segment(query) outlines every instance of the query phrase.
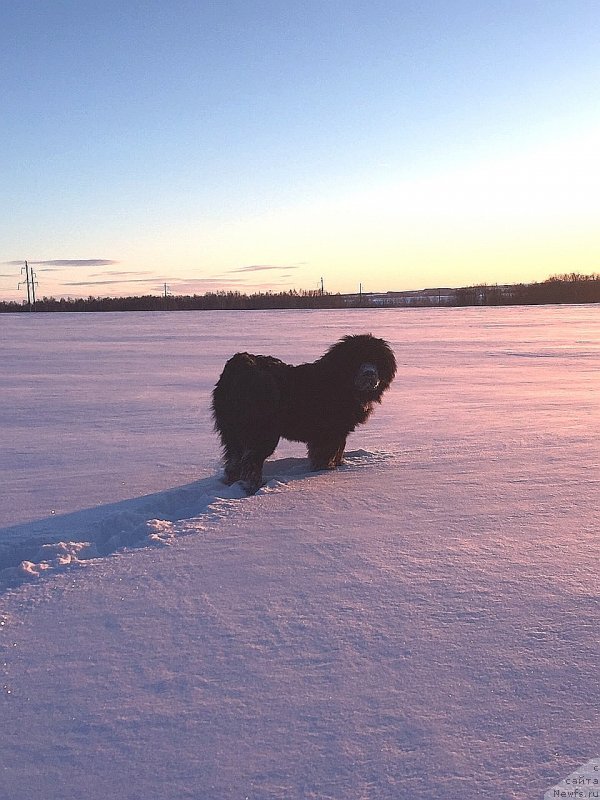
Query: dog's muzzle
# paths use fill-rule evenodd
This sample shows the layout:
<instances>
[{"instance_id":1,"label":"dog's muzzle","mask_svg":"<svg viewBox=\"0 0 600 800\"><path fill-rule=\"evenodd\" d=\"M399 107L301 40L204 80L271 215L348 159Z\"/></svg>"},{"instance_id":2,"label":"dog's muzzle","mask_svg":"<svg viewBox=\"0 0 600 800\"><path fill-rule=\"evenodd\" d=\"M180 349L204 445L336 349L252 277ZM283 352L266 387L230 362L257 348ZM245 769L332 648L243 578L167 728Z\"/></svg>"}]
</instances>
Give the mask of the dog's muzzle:
<instances>
[{"instance_id":1,"label":"dog's muzzle","mask_svg":"<svg viewBox=\"0 0 600 800\"><path fill-rule=\"evenodd\" d=\"M358 390L362 392L377 390L380 382L377 368L374 364L366 363L361 365L355 378L355 385Z\"/></svg>"}]
</instances>

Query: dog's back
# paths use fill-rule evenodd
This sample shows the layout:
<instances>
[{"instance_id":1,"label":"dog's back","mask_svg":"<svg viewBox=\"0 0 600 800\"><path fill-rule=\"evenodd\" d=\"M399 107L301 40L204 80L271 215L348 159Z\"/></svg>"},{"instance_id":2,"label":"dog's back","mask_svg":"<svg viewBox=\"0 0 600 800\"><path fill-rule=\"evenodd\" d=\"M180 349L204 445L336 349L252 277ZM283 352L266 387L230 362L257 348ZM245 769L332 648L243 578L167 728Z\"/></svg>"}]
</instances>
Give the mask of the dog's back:
<instances>
[{"instance_id":1,"label":"dog's back","mask_svg":"<svg viewBox=\"0 0 600 800\"><path fill-rule=\"evenodd\" d=\"M243 352L236 354L226 362L224 369L214 389L212 406L215 426L219 431L234 430L245 439L245 433L250 433L253 425L260 420L276 415L280 402L280 382L277 375L288 366L276 358Z\"/></svg>"}]
</instances>

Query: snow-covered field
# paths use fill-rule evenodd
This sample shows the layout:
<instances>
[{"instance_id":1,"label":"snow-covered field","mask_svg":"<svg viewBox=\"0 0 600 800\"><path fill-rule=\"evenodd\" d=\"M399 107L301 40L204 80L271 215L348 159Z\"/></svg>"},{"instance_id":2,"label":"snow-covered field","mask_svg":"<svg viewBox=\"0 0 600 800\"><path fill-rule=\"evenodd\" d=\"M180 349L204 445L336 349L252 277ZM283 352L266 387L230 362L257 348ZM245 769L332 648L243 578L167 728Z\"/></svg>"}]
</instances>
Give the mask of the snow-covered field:
<instances>
[{"instance_id":1,"label":"snow-covered field","mask_svg":"<svg viewBox=\"0 0 600 800\"><path fill-rule=\"evenodd\" d=\"M5 800L167 800L322 799L349 800L538 798L583 763L600 756L600 584L599 579L600 307L482 309L1 316L1 400L0 633L1 663L0 799ZM209 393L227 357L239 349L269 353L293 362L312 360L343 334L369 331L390 340L399 362L398 377L369 422L349 437L346 466L334 473L308 474L302 446L283 442L267 464L267 486L252 498L219 483L219 451L209 415Z\"/></svg>"}]
</instances>

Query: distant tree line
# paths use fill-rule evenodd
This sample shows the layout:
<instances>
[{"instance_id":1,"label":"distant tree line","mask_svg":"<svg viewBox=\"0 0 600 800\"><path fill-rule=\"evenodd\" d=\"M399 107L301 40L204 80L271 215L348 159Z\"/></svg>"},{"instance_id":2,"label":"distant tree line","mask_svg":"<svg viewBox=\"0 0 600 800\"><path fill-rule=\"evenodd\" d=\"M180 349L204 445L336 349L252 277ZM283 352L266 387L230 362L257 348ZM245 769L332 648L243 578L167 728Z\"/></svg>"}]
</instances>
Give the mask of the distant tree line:
<instances>
[{"instance_id":1,"label":"distant tree line","mask_svg":"<svg viewBox=\"0 0 600 800\"><path fill-rule=\"evenodd\" d=\"M96 312L190 310L333 309L353 307L382 307L381 301L364 293L358 301L356 295L333 294L316 290L290 290L286 292L260 292L247 294L236 291L220 291L197 295L169 296L148 295L116 298L107 297L69 298L58 299L45 297L35 302L35 310L49 312ZM553 276L539 283L498 286L483 285L464 287L454 290L454 294L437 303L430 297L425 296L410 305L446 305L453 306L600 303L600 274L585 275L572 273ZM31 310L27 304L14 301L0 302L0 312L21 312ZM407 304L400 298L396 301L385 302L386 306Z\"/></svg>"},{"instance_id":2,"label":"distant tree line","mask_svg":"<svg viewBox=\"0 0 600 800\"><path fill-rule=\"evenodd\" d=\"M103 312L185 310L239 310L284 309L337 308L344 307L343 297L338 294L331 294L314 290L292 290L285 292L262 292L247 294L236 291L223 291L211 292L201 295L169 295L165 296L149 295L113 298L109 297L67 298L58 299L45 297L35 302L35 310L49 312ZM20 312L29 310L27 304L12 302L1 302L0 312Z\"/></svg>"},{"instance_id":3,"label":"distant tree line","mask_svg":"<svg viewBox=\"0 0 600 800\"><path fill-rule=\"evenodd\" d=\"M516 297L518 302L530 304L576 303L595 303L600 302L600 274L584 275L576 273L554 276L541 283L536 283L526 286L517 287Z\"/></svg>"},{"instance_id":4,"label":"distant tree line","mask_svg":"<svg viewBox=\"0 0 600 800\"><path fill-rule=\"evenodd\" d=\"M455 305L461 306L480 305L519 305L596 303L600 301L600 274L584 275L575 273L552 276L544 281L530 284L518 284L511 286L476 286L464 287L456 290Z\"/></svg>"}]
</instances>

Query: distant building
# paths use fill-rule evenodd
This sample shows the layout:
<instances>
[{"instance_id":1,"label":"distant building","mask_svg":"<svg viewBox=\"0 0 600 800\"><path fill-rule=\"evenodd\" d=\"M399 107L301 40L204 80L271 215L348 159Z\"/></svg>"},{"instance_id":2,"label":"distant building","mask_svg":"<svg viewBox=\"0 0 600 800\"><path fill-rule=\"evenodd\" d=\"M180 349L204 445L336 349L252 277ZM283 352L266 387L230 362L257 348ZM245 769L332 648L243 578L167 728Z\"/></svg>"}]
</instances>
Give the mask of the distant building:
<instances>
[{"instance_id":1,"label":"distant building","mask_svg":"<svg viewBox=\"0 0 600 800\"><path fill-rule=\"evenodd\" d=\"M463 305L487 305L502 304L510 301L513 296L515 287L511 285L481 285L461 288L430 288L406 291L390 291L382 293L359 293L342 295L345 304L349 306L376 307L431 307Z\"/></svg>"},{"instance_id":2,"label":"distant building","mask_svg":"<svg viewBox=\"0 0 600 800\"><path fill-rule=\"evenodd\" d=\"M438 288L436 289L428 289L405 291L390 291L382 293L372 293L348 294L343 296L346 304L351 306L380 307L434 306L441 306L454 305L456 301L456 290L448 288Z\"/></svg>"}]
</instances>

